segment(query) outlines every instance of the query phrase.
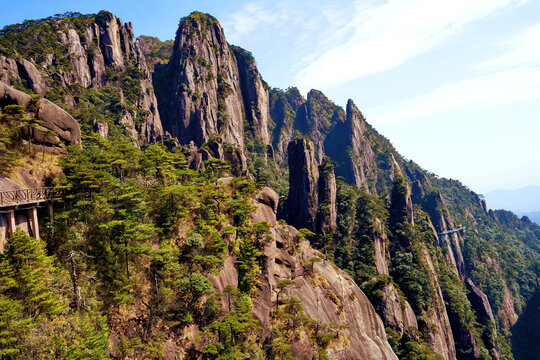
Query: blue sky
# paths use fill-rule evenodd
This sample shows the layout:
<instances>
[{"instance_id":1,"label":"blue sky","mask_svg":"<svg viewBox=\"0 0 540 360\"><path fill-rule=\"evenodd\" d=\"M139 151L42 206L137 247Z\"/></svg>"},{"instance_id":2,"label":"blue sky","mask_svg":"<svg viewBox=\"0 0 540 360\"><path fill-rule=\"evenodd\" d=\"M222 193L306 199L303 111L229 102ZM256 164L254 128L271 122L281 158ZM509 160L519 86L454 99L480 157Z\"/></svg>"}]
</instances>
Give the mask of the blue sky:
<instances>
[{"instance_id":1,"label":"blue sky","mask_svg":"<svg viewBox=\"0 0 540 360\"><path fill-rule=\"evenodd\" d=\"M499 188L517 188L540 183L540 1L514 0L456 0L318 1L164 1L31 1L4 3L0 19L0 26L67 11L96 12L102 9L110 10L122 19L133 23L136 36L141 34L157 36L163 40L173 38L180 18L195 10L211 13L221 22L230 43L242 46L254 54L263 77L272 87L298 86L304 95L312 88L320 89L337 104L344 106L348 98L352 98L372 125L391 140L401 154L438 175L458 179L475 191L483 193Z\"/></svg>"}]
</instances>

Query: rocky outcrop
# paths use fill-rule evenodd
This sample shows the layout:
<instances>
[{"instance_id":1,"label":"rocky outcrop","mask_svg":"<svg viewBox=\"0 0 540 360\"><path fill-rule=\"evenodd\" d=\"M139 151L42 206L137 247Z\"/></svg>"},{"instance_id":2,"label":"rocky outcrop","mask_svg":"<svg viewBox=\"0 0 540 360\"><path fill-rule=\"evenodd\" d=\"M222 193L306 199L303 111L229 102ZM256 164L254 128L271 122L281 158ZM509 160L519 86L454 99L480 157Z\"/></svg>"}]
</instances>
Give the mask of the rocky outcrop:
<instances>
[{"instance_id":1,"label":"rocky outcrop","mask_svg":"<svg viewBox=\"0 0 540 360\"><path fill-rule=\"evenodd\" d=\"M493 315L492 310L487 297L474 283L471 279L467 278L465 282L466 289L468 290L467 297L476 316L478 322L487 329L491 329L491 331L485 331L482 339L485 345L493 359L497 360L501 358L500 351L497 342L497 335L495 326L496 321Z\"/></svg>"},{"instance_id":2,"label":"rocky outcrop","mask_svg":"<svg viewBox=\"0 0 540 360\"><path fill-rule=\"evenodd\" d=\"M270 336L271 312L275 307L277 285L281 280L288 279L295 281L282 295L282 299L296 297L301 301L304 312L321 324L333 324L344 325L346 329L340 330L347 340L331 346L328 352L328 357L334 359L398 359L388 343L383 323L368 300L349 275L339 269L329 261L315 263L312 271L307 272L304 265L313 257L323 258L322 254L312 249L306 240L299 240L295 237L297 230L291 226L277 224L275 220L275 211L265 202L278 200L274 194L267 194L270 190L266 189L256 197L260 200L256 204L257 208L252 217L252 221L266 221L272 224L271 235L274 240L264 248L264 266L259 284L259 295L254 302L253 313L261 325L263 337ZM227 285L234 285L237 280L237 272L232 261L227 261L222 271L216 276L210 276L215 288L221 290ZM291 349L292 355L299 359L311 360L315 354L315 348L304 335ZM288 246L294 244L296 249L293 254L289 251Z\"/></svg>"},{"instance_id":3,"label":"rocky outcrop","mask_svg":"<svg viewBox=\"0 0 540 360\"><path fill-rule=\"evenodd\" d=\"M418 329L418 325L416 317L412 308L408 302L400 296L394 285L390 283L384 286L383 291L382 300L378 307L378 312L382 319L385 325L395 331L401 336L407 331L411 329Z\"/></svg>"},{"instance_id":4,"label":"rocky outcrop","mask_svg":"<svg viewBox=\"0 0 540 360\"><path fill-rule=\"evenodd\" d=\"M345 114L342 108L337 106L332 102L320 91L312 89L307 96L307 100L298 109L296 113L295 129L304 135L308 136L313 142L315 146L315 152L318 162L322 162L325 155L325 150L324 141L330 130L336 123L342 123L345 119Z\"/></svg>"},{"instance_id":5,"label":"rocky outcrop","mask_svg":"<svg viewBox=\"0 0 540 360\"><path fill-rule=\"evenodd\" d=\"M81 132L77 121L70 115L57 105L45 99L42 99L37 106L39 110L38 109L37 115L38 119L45 122L44 126L58 134L62 139L70 143L78 144L80 141Z\"/></svg>"},{"instance_id":6,"label":"rocky outcrop","mask_svg":"<svg viewBox=\"0 0 540 360\"><path fill-rule=\"evenodd\" d=\"M389 275L389 270L387 260L387 248L386 243L388 240L385 228L380 220L377 217L374 221L375 230L373 233L374 253L375 265L376 270L378 274Z\"/></svg>"},{"instance_id":7,"label":"rocky outcrop","mask_svg":"<svg viewBox=\"0 0 540 360\"><path fill-rule=\"evenodd\" d=\"M313 143L306 138L298 138L290 142L288 148L289 170L289 191L287 201L287 220L289 224L298 228L306 228L312 231L316 231L316 219L318 207L318 188L319 172L317 162L315 158Z\"/></svg>"},{"instance_id":8,"label":"rocky outcrop","mask_svg":"<svg viewBox=\"0 0 540 360\"><path fill-rule=\"evenodd\" d=\"M60 153L64 151L65 146L55 139L55 135L66 144L73 143L79 145L81 134L78 122L70 115L57 105L45 99L33 100L31 96L0 82L0 105L15 104L21 106L27 112L27 116L35 117L44 122L43 127L54 132L54 136L38 129L37 134L34 140L37 145L43 145L45 150L52 153Z\"/></svg>"},{"instance_id":9,"label":"rocky outcrop","mask_svg":"<svg viewBox=\"0 0 540 360\"><path fill-rule=\"evenodd\" d=\"M435 267L434 262L425 244L421 244L422 248L422 261L427 265L429 272L428 274L435 289L434 306L424 315L426 319L426 341L435 352L442 355L447 360L456 359L456 348L448 314L446 310L445 303Z\"/></svg>"},{"instance_id":10,"label":"rocky outcrop","mask_svg":"<svg viewBox=\"0 0 540 360\"><path fill-rule=\"evenodd\" d=\"M160 116L158 109L158 102L153 87L152 78L152 74L145 60L145 56L139 48L135 46L136 55L138 60L137 65L138 69L144 74L140 81L141 91L135 105L140 109L146 112L145 119L138 128L138 134L143 143L155 143L161 141L164 137L164 133Z\"/></svg>"},{"instance_id":11,"label":"rocky outcrop","mask_svg":"<svg viewBox=\"0 0 540 360\"><path fill-rule=\"evenodd\" d=\"M12 81L25 83L34 93L46 96L48 89L61 87L68 88L76 84L86 88L99 88L108 84L107 72L122 73L134 65L143 73L139 80L140 92L132 105L138 109L131 114L123 117L123 122L132 139L140 143L156 142L162 140L163 132L157 106L157 100L153 90L150 71L141 52L137 50L133 40L133 29L131 23L124 23L110 12L101 11L83 29L76 29L70 21L62 19L51 20L51 27L56 30L58 47L62 52L53 52L37 59L11 59L0 56L0 81L12 85ZM66 91L65 104L75 105L75 99ZM138 122L129 121L129 117L138 118ZM52 71L54 76L49 76Z\"/></svg>"},{"instance_id":12,"label":"rocky outcrop","mask_svg":"<svg viewBox=\"0 0 540 360\"><path fill-rule=\"evenodd\" d=\"M258 70L254 59L250 53L240 47L232 46L238 65L238 69L240 78L240 82L246 119L249 124L254 137L266 145L270 145L270 136L269 131L271 120L269 110L269 93L262 80Z\"/></svg>"},{"instance_id":13,"label":"rocky outcrop","mask_svg":"<svg viewBox=\"0 0 540 360\"><path fill-rule=\"evenodd\" d=\"M441 192L431 192L420 199L423 209L430 215L432 223L438 233L444 232L458 228L449 212L446 204L440 193ZM453 234L437 236L438 244L440 247L449 249L445 253L448 260L454 267L459 274L463 276L465 271L465 265L461 247L462 239L458 233Z\"/></svg>"},{"instance_id":14,"label":"rocky outcrop","mask_svg":"<svg viewBox=\"0 0 540 360\"><path fill-rule=\"evenodd\" d=\"M18 70L17 63L14 59L9 58L0 55L0 81L1 81L7 84L10 84L10 77L17 78L19 78L19 74Z\"/></svg>"},{"instance_id":15,"label":"rocky outcrop","mask_svg":"<svg viewBox=\"0 0 540 360\"><path fill-rule=\"evenodd\" d=\"M306 228L312 231L324 234L331 233L336 229L337 221L336 194L337 190L333 166L329 158L325 158L319 166L315 157L313 143L306 138L301 137L291 141L288 148L289 170L289 189L286 214L289 223L299 228Z\"/></svg>"},{"instance_id":16,"label":"rocky outcrop","mask_svg":"<svg viewBox=\"0 0 540 360\"><path fill-rule=\"evenodd\" d=\"M412 308L408 301L400 295L393 283L387 283L382 290L382 296L380 301L376 308L378 313L381 317L386 327L389 327L401 336L410 329L418 329L418 325L416 317ZM389 268L387 260L389 256L386 244L388 240L384 226L377 217L374 221L375 230L373 233L373 238L375 267L378 274L389 276Z\"/></svg>"},{"instance_id":17,"label":"rocky outcrop","mask_svg":"<svg viewBox=\"0 0 540 360\"><path fill-rule=\"evenodd\" d=\"M275 191L272 189L267 187L263 187L256 197L256 201L261 204L264 204L270 207L270 208L274 214L277 214L279 199L279 194Z\"/></svg>"},{"instance_id":18,"label":"rocky outcrop","mask_svg":"<svg viewBox=\"0 0 540 360\"><path fill-rule=\"evenodd\" d=\"M336 182L334 171L334 168L329 158L324 158L319 168L318 190L318 205L316 227L317 232L322 234L333 233L337 226L337 219L336 196L337 191Z\"/></svg>"},{"instance_id":19,"label":"rocky outcrop","mask_svg":"<svg viewBox=\"0 0 540 360\"><path fill-rule=\"evenodd\" d=\"M289 142L294 138L294 125L296 117L296 113L305 100L302 96L297 88L291 88L286 91L282 91L274 89L270 90L270 114L275 126L272 132L272 145L275 152L275 160L279 165L287 159L287 150Z\"/></svg>"},{"instance_id":20,"label":"rocky outcrop","mask_svg":"<svg viewBox=\"0 0 540 360\"><path fill-rule=\"evenodd\" d=\"M96 23L99 27L99 37L100 41L99 45L106 65L111 66L117 70L120 70L124 68L124 57L128 61L134 56L133 29L131 23L122 24L121 20L116 18L111 12L100 12L96 18Z\"/></svg>"},{"instance_id":21,"label":"rocky outcrop","mask_svg":"<svg viewBox=\"0 0 540 360\"><path fill-rule=\"evenodd\" d=\"M346 120L337 124L328 136L325 142L326 154L332 158L336 163L336 175L344 178L346 182L353 184L369 192L376 192L376 184L378 176L375 155L373 151L373 147L366 135L368 129L367 124L362 114L355 105L351 99L347 102L346 115Z\"/></svg>"},{"instance_id":22,"label":"rocky outcrop","mask_svg":"<svg viewBox=\"0 0 540 360\"><path fill-rule=\"evenodd\" d=\"M36 65L25 59L21 58L17 60L18 70L19 75L23 78L27 80L29 87L37 94L44 95L47 89L42 78L42 75L35 66Z\"/></svg>"},{"instance_id":23,"label":"rocky outcrop","mask_svg":"<svg viewBox=\"0 0 540 360\"><path fill-rule=\"evenodd\" d=\"M235 57L226 41L223 30L215 18L202 13L193 13L182 21L178 29L173 52L169 65L169 76L167 100L161 110L164 127L173 137L177 137L182 145L192 141L199 146L216 136L229 143L243 147L243 104L237 64Z\"/></svg>"},{"instance_id":24,"label":"rocky outcrop","mask_svg":"<svg viewBox=\"0 0 540 360\"><path fill-rule=\"evenodd\" d=\"M498 315L500 320L500 324L503 329L509 329L515 324L518 319L518 316L515 310L514 302L514 298L511 293L506 284L504 284L504 293L501 308Z\"/></svg>"}]
</instances>

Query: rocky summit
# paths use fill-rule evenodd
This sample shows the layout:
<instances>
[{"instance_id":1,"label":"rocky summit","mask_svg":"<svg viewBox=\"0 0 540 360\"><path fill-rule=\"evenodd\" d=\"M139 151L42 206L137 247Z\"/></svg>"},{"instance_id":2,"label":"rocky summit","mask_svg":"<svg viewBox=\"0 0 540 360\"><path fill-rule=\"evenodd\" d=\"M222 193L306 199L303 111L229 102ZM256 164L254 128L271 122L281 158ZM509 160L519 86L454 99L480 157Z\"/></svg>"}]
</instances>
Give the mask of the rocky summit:
<instances>
[{"instance_id":1,"label":"rocky summit","mask_svg":"<svg viewBox=\"0 0 540 360\"><path fill-rule=\"evenodd\" d=\"M223 28L212 15L195 12L181 19L174 41L145 36L134 39L133 25L104 10L96 14L67 13L7 26L0 31L0 359L434 359L457 360L540 359L537 337L540 266L540 227L505 210L488 210L484 199L456 180L441 178L400 155L387 138L375 131L351 99L344 109L315 89L304 97L297 88L277 89L265 83L250 52L227 42Z\"/></svg>"}]
</instances>

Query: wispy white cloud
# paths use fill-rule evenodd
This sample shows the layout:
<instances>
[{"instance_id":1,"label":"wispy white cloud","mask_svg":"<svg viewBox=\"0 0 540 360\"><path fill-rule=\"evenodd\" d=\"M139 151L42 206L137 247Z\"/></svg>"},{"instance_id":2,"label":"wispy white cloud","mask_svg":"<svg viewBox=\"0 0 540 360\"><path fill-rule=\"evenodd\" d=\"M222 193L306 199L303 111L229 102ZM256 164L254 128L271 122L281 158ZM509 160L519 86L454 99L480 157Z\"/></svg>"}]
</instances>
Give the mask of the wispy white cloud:
<instances>
[{"instance_id":1,"label":"wispy white cloud","mask_svg":"<svg viewBox=\"0 0 540 360\"><path fill-rule=\"evenodd\" d=\"M348 41L341 43L329 50L298 73L294 81L304 90L312 87L329 88L368 75L385 71L400 65L410 59L439 45L444 40L462 29L468 24L504 9L525 2L524 0L412 0L390 0L383 2L355 1L353 21L348 26L355 26L355 31Z\"/></svg>"},{"instance_id":2,"label":"wispy white cloud","mask_svg":"<svg viewBox=\"0 0 540 360\"><path fill-rule=\"evenodd\" d=\"M354 17L349 0L337 0L330 2L322 0L297 0L293 2L286 0L278 0L271 2L249 2L234 12L226 15L221 20L229 42L267 54L266 61L267 68L280 74L273 80L278 83L273 85L292 85L293 76L304 66L317 60L322 53L346 41L354 31L354 25L352 21ZM275 66L280 63L281 67Z\"/></svg>"},{"instance_id":3,"label":"wispy white cloud","mask_svg":"<svg viewBox=\"0 0 540 360\"><path fill-rule=\"evenodd\" d=\"M540 43L540 24L525 29L515 36L504 40L499 45L505 50L502 55L481 63L474 66L475 69L484 72L491 72L519 66L540 66L540 46L537 45Z\"/></svg>"},{"instance_id":4,"label":"wispy white cloud","mask_svg":"<svg viewBox=\"0 0 540 360\"><path fill-rule=\"evenodd\" d=\"M540 36L540 24L526 29L517 35L501 42L506 51L495 58L470 66L477 74L466 79L445 84L430 92L398 103L373 109L368 109L369 117L379 124L415 118L439 111L469 105L495 106L531 100L540 99L540 51L536 45Z\"/></svg>"},{"instance_id":5,"label":"wispy white cloud","mask_svg":"<svg viewBox=\"0 0 540 360\"><path fill-rule=\"evenodd\" d=\"M237 11L227 16L223 22L229 38L237 41L245 37L249 37L256 31L263 27L270 26L275 27L287 20L286 19L286 14L281 11L280 6L276 7L269 7L262 3L255 2L247 4Z\"/></svg>"},{"instance_id":6,"label":"wispy white cloud","mask_svg":"<svg viewBox=\"0 0 540 360\"><path fill-rule=\"evenodd\" d=\"M385 106L381 108L367 109L366 113L371 120L379 124L415 118L447 109L468 105L474 105L494 106L536 99L540 99L540 66L531 68L516 68L459 81L442 86L432 92L389 106Z\"/></svg>"}]
</instances>

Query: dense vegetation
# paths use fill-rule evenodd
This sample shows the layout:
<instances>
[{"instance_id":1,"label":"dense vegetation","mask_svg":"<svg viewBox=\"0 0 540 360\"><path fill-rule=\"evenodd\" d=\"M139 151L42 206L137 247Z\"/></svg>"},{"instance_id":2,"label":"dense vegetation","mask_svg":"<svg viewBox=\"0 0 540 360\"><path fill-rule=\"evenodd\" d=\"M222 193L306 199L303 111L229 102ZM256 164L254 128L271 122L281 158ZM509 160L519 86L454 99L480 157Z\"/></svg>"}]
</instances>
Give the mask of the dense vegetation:
<instances>
[{"instance_id":1,"label":"dense vegetation","mask_svg":"<svg viewBox=\"0 0 540 360\"><path fill-rule=\"evenodd\" d=\"M63 14L59 14L38 20L25 20L23 23L5 26L0 32L0 55L16 58L21 57L25 58L39 64L44 61L48 54L54 53L60 56L65 55L68 50L67 46L58 46L57 36L56 32L68 29L65 24L69 24L81 35L89 24L93 23L96 17L95 14L86 15L74 12L68 12ZM66 61L64 65L69 66L69 61Z\"/></svg>"},{"instance_id":2,"label":"dense vegetation","mask_svg":"<svg viewBox=\"0 0 540 360\"><path fill-rule=\"evenodd\" d=\"M326 157L324 171L345 174L339 163L351 153L341 148L341 139L328 139L330 132L345 122L345 112L315 89L305 100L297 89L269 89L272 149L257 138L247 119L243 125L249 177L230 177L236 173L228 162L213 158L205 162L205 171L192 171L187 164L190 149L172 144L134 145L131 136L150 113L138 107L144 74L134 61L126 61L124 70L107 69L105 85L98 87L66 86L53 74L72 68L68 58L48 68L46 98L58 104L79 121L83 135L82 146L71 145L58 161L63 170L55 184L63 199L55 205L54 217L46 219L41 241L19 231L9 238L0 260L0 358L100 359L107 358L158 358L164 353L166 340L174 333L184 357L204 356L209 359L233 359L248 358L293 359L291 348L303 335L322 360L331 344L347 341L339 325L321 323L305 314L299 299L287 295L292 280L281 280L277 286L275 308L271 309L270 336L261 344L261 328L252 311L264 265L263 247L271 241L269 224L251 222L252 200L259 188L267 184L284 196L289 188L286 149L279 148L281 140L298 136L315 137L325 144L325 152L335 150L334 164ZM457 181L441 179L400 156L389 142L366 123L363 135L374 153L374 163L365 188L359 189L341 179L337 181L337 230L318 235L301 228L297 240L305 236L331 261L350 274L379 312L387 289L396 290L400 304L409 303L418 321L418 329L408 328L400 334L389 325L386 330L390 344L400 359L441 359L428 345L430 337L441 329L430 327L430 318L443 309L448 313L459 357L471 356L471 342L478 345L481 360L493 359L493 333L502 359L512 359L509 341L506 297L514 298L513 311L520 315L535 292L534 303L538 303L537 279L540 275L540 228L506 211L486 212L479 197ZM56 32L72 26L80 35L87 25L104 15L68 13L5 27L0 33L0 55L25 58L39 65L50 52L62 58L69 49L57 45ZM40 96L34 95L29 109L7 104L0 109L0 175L7 175L35 154L31 144L40 122L24 113L37 105ZM458 274L448 255L451 250L435 237L432 220L447 208L456 225L464 225L468 231L458 237L464 258L463 274ZM154 84L161 105L173 42L147 38L152 44L146 57L154 61ZM487 296L497 322L481 325L467 298L464 277L470 278ZM209 279L221 270L228 259L238 272L238 287L226 286L220 294ZM227 123L225 99L232 90L221 74L206 80L217 80L218 128ZM199 12L189 16L189 35L204 34L218 21ZM388 271L382 274L376 267L375 244L381 244ZM231 46L239 62L253 63L250 52ZM320 258L314 256L303 266L308 280ZM96 121L109 127L106 140L93 132ZM532 331L530 324L520 320L515 334ZM222 143L224 153L240 151L233 144ZM26 83L13 80L12 85L31 94ZM196 56L196 64L209 68L208 60ZM212 153L211 146L216 136L200 147ZM415 207L407 202L411 186ZM329 212L327 201L319 207ZM196 25L202 16L204 20L200 29ZM134 128L124 120L131 117ZM289 250L294 255L294 242Z\"/></svg>"}]
</instances>

